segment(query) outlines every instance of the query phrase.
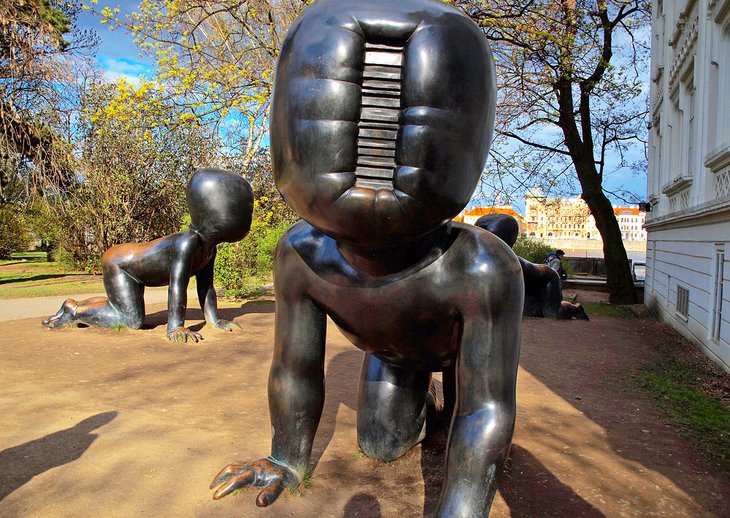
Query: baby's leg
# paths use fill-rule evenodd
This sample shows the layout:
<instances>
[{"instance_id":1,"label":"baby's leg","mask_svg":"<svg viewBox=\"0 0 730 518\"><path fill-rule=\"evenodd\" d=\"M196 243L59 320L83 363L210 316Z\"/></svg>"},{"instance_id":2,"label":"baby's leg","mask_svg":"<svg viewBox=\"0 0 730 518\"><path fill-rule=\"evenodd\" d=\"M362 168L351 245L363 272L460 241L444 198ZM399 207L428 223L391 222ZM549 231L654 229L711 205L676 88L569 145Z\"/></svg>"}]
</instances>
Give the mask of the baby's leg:
<instances>
[{"instance_id":1,"label":"baby's leg","mask_svg":"<svg viewBox=\"0 0 730 518\"><path fill-rule=\"evenodd\" d=\"M77 308L82 304L105 302L108 300L104 297L95 297L81 301L80 303L73 299L66 299L57 313L42 321L42 324L51 328L57 328L72 323L76 318Z\"/></svg>"},{"instance_id":2,"label":"baby's leg","mask_svg":"<svg viewBox=\"0 0 730 518\"><path fill-rule=\"evenodd\" d=\"M108 297L95 297L83 300L78 302L72 299L67 299L57 313L42 323L51 327L58 327L76 321L89 325L103 327L125 326L134 329L139 329L142 325L144 317L144 287L115 264L104 264L103 274L105 287Z\"/></svg>"},{"instance_id":3,"label":"baby's leg","mask_svg":"<svg viewBox=\"0 0 730 518\"><path fill-rule=\"evenodd\" d=\"M431 382L431 373L399 368L386 364L368 353L363 362L359 388L357 425L359 445L363 452L370 457L386 461L397 459L425 437L426 402Z\"/></svg>"},{"instance_id":4,"label":"baby's leg","mask_svg":"<svg viewBox=\"0 0 730 518\"><path fill-rule=\"evenodd\" d=\"M138 283L139 282L117 265L110 261L103 264L103 274L104 284L108 299L103 305L90 305L84 308L79 307L77 311L78 318L90 324L105 327L112 327L120 325L133 329L138 329L142 326L145 314L144 299L144 286Z\"/></svg>"}]
</instances>

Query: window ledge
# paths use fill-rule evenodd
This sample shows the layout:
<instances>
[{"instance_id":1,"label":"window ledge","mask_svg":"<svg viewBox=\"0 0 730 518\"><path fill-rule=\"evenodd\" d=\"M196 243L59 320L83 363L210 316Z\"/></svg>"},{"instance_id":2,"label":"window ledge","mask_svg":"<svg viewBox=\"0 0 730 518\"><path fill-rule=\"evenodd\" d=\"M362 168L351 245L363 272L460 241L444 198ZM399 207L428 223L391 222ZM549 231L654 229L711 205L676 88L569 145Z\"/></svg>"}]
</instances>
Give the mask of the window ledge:
<instances>
[{"instance_id":1,"label":"window ledge","mask_svg":"<svg viewBox=\"0 0 730 518\"><path fill-rule=\"evenodd\" d=\"M692 185L693 181L692 176L679 176L670 182L666 184L662 188L662 194L665 194L667 196L671 196L679 192Z\"/></svg>"},{"instance_id":2,"label":"window ledge","mask_svg":"<svg viewBox=\"0 0 730 518\"><path fill-rule=\"evenodd\" d=\"M730 165L730 143L729 143L712 152L706 159L704 165L713 172L716 172Z\"/></svg>"}]
</instances>

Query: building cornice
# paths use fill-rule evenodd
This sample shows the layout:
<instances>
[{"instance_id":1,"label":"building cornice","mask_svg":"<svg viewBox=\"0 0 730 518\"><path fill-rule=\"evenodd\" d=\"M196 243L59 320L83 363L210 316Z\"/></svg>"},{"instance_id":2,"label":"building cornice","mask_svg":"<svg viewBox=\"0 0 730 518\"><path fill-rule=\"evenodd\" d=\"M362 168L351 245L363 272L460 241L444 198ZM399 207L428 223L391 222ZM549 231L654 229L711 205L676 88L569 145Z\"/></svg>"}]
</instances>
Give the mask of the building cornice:
<instances>
[{"instance_id":1,"label":"building cornice","mask_svg":"<svg viewBox=\"0 0 730 518\"><path fill-rule=\"evenodd\" d=\"M647 219L643 227L648 230L659 230L663 228L689 226L696 224L698 220L711 218L723 221L727 219L730 212L730 195L729 196L688 209L657 218Z\"/></svg>"},{"instance_id":2,"label":"building cornice","mask_svg":"<svg viewBox=\"0 0 730 518\"><path fill-rule=\"evenodd\" d=\"M730 24L730 0L724 0L720 1L716 0L712 0L709 4L708 8L708 12L715 23L717 23L724 27Z\"/></svg>"},{"instance_id":3,"label":"building cornice","mask_svg":"<svg viewBox=\"0 0 730 518\"><path fill-rule=\"evenodd\" d=\"M651 119L652 125L658 125L660 116L660 111L663 104L663 92L661 89L657 89L656 99L652 107L651 114Z\"/></svg>"},{"instance_id":4,"label":"building cornice","mask_svg":"<svg viewBox=\"0 0 730 518\"><path fill-rule=\"evenodd\" d=\"M675 48L675 56L668 76L669 82L669 88L671 92L676 89L680 75L686 75L689 67L692 63L693 51L698 38L698 16L694 17L689 24L689 26L685 31L685 26L690 9L689 9L680 14L680 20L677 24L677 29L669 45ZM689 2L688 7L695 2Z\"/></svg>"}]
</instances>

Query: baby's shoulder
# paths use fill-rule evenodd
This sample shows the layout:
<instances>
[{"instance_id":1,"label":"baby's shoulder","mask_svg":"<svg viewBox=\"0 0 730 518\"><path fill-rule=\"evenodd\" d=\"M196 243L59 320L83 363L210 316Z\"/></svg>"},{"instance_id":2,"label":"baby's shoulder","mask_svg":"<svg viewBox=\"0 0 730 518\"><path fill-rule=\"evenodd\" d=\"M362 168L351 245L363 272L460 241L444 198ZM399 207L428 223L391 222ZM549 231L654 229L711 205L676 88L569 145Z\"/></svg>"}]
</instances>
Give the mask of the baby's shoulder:
<instances>
[{"instance_id":1,"label":"baby's shoulder","mask_svg":"<svg viewBox=\"0 0 730 518\"><path fill-rule=\"evenodd\" d=\"M316 229L305 221L299 221L293 225L282 235L277 245L277 255L287 254L294 254L300 257L305 263L309 263L326 249L334 244L333 240Z\"/></svg>"},{"instance_id":2,"label":"baby's shoulder","mask_svg":"<svg viewBox=\"0 0 730 518\"><path fill-rule=\"evenodd\" d=\"M458 237L454 243L457 260L464 261L477 265L488 265L493 268L519 269L519 263L514 253L508 245L498 237L492 233L472 225L455 222L452 229L458 233Z\"/></svg>"}]
</instances>

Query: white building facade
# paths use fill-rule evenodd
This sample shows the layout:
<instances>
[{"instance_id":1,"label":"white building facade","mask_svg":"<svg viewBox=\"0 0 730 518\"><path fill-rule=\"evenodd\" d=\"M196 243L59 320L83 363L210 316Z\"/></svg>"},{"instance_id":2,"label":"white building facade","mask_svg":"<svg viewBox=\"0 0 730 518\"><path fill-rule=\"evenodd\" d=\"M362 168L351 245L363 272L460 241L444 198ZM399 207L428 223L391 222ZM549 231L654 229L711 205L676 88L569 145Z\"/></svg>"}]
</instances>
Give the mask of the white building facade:
<instances>
[{"instance_id":1,"label":"white building facade","mask_svg":"<svg viewBox=\"0 0 730 518\"><path fill-rule=\"evenodd\" d=\"M541 239L561 239L592 240L603 243L601 237L589 208L583 199L579 197L553 198L543 197L538 190L533 188L527 191L524 199L525 213L522 229L530 237ZM643 227L646 214L635 207L625 207L613 206L614 212L622 234L623 242L637 241L646 242L647 233Z\"/></svg>"},{"instance_id":2,"label":"white building facade","mask_svg":"<svg viewBox=\"0 0 730 518\"><path fill-rule=\"evenodd\" d=\"M703 348L706 353L730 372L730 0L653 0L652 5L652 54L649 153L647 191L651 209L646 218L647 245L645 304L689 339Z\"/></svg>"}]
</instances>

